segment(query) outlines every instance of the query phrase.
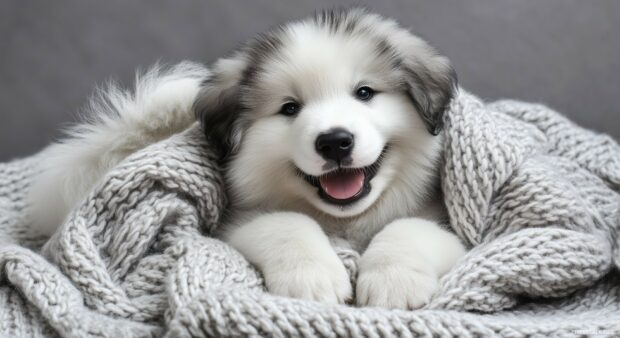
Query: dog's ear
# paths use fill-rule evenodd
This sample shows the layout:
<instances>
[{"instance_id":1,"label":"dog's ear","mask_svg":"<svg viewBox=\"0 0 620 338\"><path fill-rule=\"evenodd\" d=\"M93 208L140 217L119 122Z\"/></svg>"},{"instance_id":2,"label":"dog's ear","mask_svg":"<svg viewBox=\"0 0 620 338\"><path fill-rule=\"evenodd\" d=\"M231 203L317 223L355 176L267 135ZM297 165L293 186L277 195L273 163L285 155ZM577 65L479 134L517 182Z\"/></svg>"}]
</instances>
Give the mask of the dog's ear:
<instances>
[{"instance_id":1,"label":"dog's ear","mask_svg":"<svg viewBox=\"0 0 620 338\"><path fill-rule=\"evenodd\" d=\"M450 63L449 59L441 55L432 47L416 36L410 35L410 40L397 48L401 55L401 66L404 73L406 91L418 111L431 134L438 135L443 127L443 115L455 93L457 89L457 78L456 73Z\"/></svg>"},{"instance_id":2,"label":"dog's ear","mask_svg":"<svg viewBox=\"0 0 620 338\"><path fill-rule=\"evenodd\" d=\"M240 84L243 74L247 66L245 53L239 52L233 56L216 61L211 70L211 74L203 81L201 89L194 104L194 110L197 118L201 124L208 140L217 147L221 158L224 159L237 151L241 141L243 130L240 119L242 111Z\"/></svg>"}]
</instances>

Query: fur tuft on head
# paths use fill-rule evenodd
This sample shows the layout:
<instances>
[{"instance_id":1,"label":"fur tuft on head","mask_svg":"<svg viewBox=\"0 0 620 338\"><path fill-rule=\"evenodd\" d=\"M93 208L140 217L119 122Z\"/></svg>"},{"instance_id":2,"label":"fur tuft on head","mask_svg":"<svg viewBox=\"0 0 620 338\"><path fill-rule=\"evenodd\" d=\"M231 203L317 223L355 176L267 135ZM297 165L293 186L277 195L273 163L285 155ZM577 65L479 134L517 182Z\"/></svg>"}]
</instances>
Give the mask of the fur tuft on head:
<instances>
[{"instance_id":1,"label":"fur tuft on head","mask_svg":"<svg viewBox=\"0 0 620 338\"><path fill-rule=\"evenodd\" d=\"M364 8L357 7L350 9L327 10L319 12L312 18L282 26L259 36L241 48L231 56L218 60L213 67L211 76L203 82L201 91L194 107L198 119L202 122L206 135L218 145L223 158L227 157L237 151L247 124L244 120L245 111L251 109L251 103L246 105L251 87L260 85L259 80L266 73L265 64L282 57L283 50L295 39L295 27L304 26L326 31L331 36L345 36L351 39L365 39L372 42L375 46L377 56L382 56L400 75L400 87L408 96L432 135L436 135L442 130L442 116L454 94L457 86L457 76L448 59L440 54L426 42L400 26L394 21L370 12Z\"/></svg>"}]
</instances>

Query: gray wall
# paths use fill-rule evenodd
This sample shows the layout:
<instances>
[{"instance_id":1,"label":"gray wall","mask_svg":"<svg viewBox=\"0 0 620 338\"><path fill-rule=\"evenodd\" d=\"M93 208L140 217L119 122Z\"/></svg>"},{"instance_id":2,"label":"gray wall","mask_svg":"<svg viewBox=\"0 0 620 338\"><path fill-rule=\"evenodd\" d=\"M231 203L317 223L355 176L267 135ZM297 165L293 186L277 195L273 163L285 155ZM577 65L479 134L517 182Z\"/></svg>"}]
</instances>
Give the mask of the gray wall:
<instances>
[{"instance_id":1,"label":"gray wall","mask_svg":"<svg viewBox=\"0 0 620 338\"><path fill-rule=\"evenodd\" d=\"M6 0L0 3L0 161L33 153L60 135L59 128L74 120L77 112L85 103L95 86L113 78L126 84L130 82L137 67L146 66L158 60L174 62L184 59L209 62L226 53L247 38L285 20L306 16L317 9L355 3L363 3L410 26L453 60L463 86L487 99L506 97L543 102L567 114L583 125L620 137L620 109L616 100L620 94L620 1L614 0L487 0L414 1L410 0L372 1L318 1L296 2L289 0L219 1L181 1L143 0L139 1L53 0Z\"/></svg>"}]
</instances>

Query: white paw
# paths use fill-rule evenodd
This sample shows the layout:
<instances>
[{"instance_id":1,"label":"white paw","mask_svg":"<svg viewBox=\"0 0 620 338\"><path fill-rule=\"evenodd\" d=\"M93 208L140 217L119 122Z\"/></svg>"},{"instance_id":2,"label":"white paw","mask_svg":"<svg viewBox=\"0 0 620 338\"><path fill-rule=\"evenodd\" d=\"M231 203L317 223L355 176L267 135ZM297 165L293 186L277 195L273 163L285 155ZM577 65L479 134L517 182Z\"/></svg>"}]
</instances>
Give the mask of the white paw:
<instances>
[{"instance_id":1,"label":"white paw","mask_svg":"<svg viewBox=\"0 0 620 338\"><path fill-rule=\"evenodd\" d=\"M410 266L388 264L381 266L376 265L364 270L361 270L357 280L356 295L356 301L358 305L365 306L375 306L393 309L414 309L419 308L427 304L431 297L438 287L438 279L436 275L433 271L426 269L420 269Z\"/></svg>"},{"instance_id":2,"label":"white paw","mask_svg":"<svg viewBox=\"0 0 620 338\"><path fill-rule=\"evenodd\" d=\"M344 266L338 258L334 257L335 261L331 260L327 262L319 261L308 261L284 268L279 268L275 267L263 272L266 285L269 292L277 295L310 300L333 304L344 303L352 298L352 286L347 272Z\"/></svg>"}]
</instances>

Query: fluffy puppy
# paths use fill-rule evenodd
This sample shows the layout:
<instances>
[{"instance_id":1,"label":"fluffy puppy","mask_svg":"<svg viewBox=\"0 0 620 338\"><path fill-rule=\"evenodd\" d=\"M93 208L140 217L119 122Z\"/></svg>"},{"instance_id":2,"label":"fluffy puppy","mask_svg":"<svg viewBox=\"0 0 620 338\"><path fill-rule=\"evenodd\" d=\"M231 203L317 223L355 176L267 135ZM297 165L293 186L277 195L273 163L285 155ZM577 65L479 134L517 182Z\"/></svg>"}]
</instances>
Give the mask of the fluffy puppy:
<instances>
[{"instance_id":1,"label":"fluffy puppy","mask_svg":"<svg viewBox=\"0 0 620 338\"><path fill-rule=\"evenodd\" d=\"M454 72L448 61L425 42L391 20L359 9L323 12L310 19L287 24L260 36L232 55L216 62L196 101L196 110L209 138L220 145L222 153L228 157L227 175L234 210L224 237L263 272L268 289L276 294L335 303L347 300L353 294L346 272L332 248L334 237L362 253L356 292L356 303L394 308L414 308L425 304L436 287L438 277L445 273L465 251L455 236L440 226L446 217L438 186L438 161L440 157L442 117L456 87Z\"/></svg>"},{"instance_id":2,"label":"fluffy puppy","mask_svg":"<svg viewBox=\"0 0 620 338\"><path fill-rule=\"evenodd\" d=\"M424 305L436 289L438 278L449 270L465 250L457 238L443 226L446 216L439 187L438 166L442 145L442 115L456 90L455 75L449 61L426 43L393 21L360 9L322 12L311 18L286 24L262 35L213 65L211 73L201 71L179 77L189 79L187 87L166 86L165 94L146 96L170 109L144 109L137 115L126 113L123 107L115 108L114 123L95 123L63 145L57 145L70 159L66 162L60 150L51 149L55 159L49 173L62 173L65 188L44 187L35 194L46 196L59 190L67 210L103 171L131 152L189 124L187 112L193 111L204 126L206 136L221 150L232 204L221 236L262 271L268 290L275 294L333 303L343 303L352 297L353 291L344 267L333 249L333 245L347 245L362 253L355 293L357 304L398 308L414 308ZM135 138L125 137L114 131L119 120ZM146 126L122 123L128 117L137 121L149 121ZM157 127L163 120L177 127ZM101 130L116 138L114 143L102 134ZM42 181L53 181L54 177L42 175ZM76 193L67 186L82 187ZM193 102L192 110L188 108L189 96Z\"/></svg>"}]
</instances>

